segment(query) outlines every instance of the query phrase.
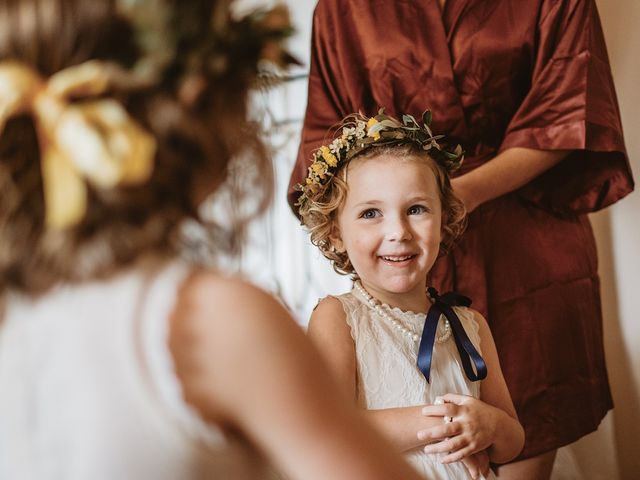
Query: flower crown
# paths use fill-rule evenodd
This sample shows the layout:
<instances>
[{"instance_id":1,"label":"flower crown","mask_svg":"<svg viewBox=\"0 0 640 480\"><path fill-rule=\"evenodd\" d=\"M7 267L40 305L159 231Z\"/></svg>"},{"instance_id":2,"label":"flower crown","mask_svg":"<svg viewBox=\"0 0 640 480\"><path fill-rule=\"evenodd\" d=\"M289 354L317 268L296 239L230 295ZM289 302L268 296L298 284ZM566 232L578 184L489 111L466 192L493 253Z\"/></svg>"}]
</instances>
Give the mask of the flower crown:
<instances>
[{"instance_id":1,"label":"flower crown","mask_svg":"<svg viewBox=\"0 0 640 480\"><path fill-rule=\"evenodd\" d=\"M422 114L422 126L412 115L404 114L401 121L385 114L382 107L376 116L368 118L358 114L349 115L342 122L342 134L327 145L323 145L314 151L311 164L308 169L308 174L303 184L297 184L294 188L301 193L296 204L301 209L309 200L323 193L337 172L352 158L373 147L414 144L423 150L450 174L461 166L464 156L460 144L450 151L444 148L438 142L444 135L433 135L431 129L432 115L429 109Z\"/></svg>"}]
</instances>

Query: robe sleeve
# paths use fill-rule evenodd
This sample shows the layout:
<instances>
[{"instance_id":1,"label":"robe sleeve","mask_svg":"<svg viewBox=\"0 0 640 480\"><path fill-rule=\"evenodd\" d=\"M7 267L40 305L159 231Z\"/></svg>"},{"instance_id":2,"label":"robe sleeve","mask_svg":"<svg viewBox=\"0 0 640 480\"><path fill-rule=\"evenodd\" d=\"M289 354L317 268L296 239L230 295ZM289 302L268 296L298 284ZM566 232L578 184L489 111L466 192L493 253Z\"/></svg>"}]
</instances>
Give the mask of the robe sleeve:
<instances>
[{"instance_id":1,"label":"robe sleeve","mask_svg":"<svg viewBox=\"0 0 640 480\"><path fill-rule=\"evenodd\" d=\"M300 192L295 191L294 186L306 177L313 150L321 146L326 138L328 129L338 124L350 111L347 105L347 101L341 91L341 87L344 83L340 70L340 63L338 59L340 53L336 48L336 34L340 33L336 25L334 16L337 10L331 7L329 2L320 0L314 11L309 79L307 104L297 159L290 178L288 194L289 205L297 216L297 209L294 205Z\"/></svg>"},{"instance_id":2,"label":"robe sleeve","mask_svg":"<svg viewBox=\"0 0 640 480\"><path fill-rule=\"evenodd\" d=\"M549 211L562 215L596 211L613 203L633 190L633 182L624 142L618 105L600 21L594 0L554 0L543 2L538 29L538 46L532 74L531 87L509 125L500 150L516 147L550 150L571 149L571 154L554 167L518 191L522 198Z\"/></svg>"}]
</instances>

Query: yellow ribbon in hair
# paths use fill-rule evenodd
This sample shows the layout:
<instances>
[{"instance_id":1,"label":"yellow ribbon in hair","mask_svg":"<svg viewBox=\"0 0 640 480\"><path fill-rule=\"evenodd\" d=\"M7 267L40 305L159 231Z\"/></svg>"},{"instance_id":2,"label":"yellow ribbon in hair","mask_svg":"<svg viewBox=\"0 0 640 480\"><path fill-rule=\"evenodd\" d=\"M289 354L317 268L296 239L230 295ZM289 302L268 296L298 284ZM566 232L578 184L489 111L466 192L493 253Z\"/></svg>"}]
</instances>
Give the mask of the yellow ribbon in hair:
<instances>
[{"instance_id":1,"label":"yellow ribbon in hair","mask_svg":"<svg viewBox=\"0 0 640 480\"><path fill-rule=\"evenodd\" d=\"M46 83L34 69L21 63L10 61L0 62L0 134L9 118L23 114L33 115L42 157L42 173L46 211L46 222L49 227L63 229L76 225L84 217L87 207L87 180L99 188L141 184L147 181L152 171L156 147L155 139L131 118L121 104L112 98L78 102L70 101L103 94L109 89L113 68L110 64L94 60L57 72Z\"/></svg>"}]
</instances>

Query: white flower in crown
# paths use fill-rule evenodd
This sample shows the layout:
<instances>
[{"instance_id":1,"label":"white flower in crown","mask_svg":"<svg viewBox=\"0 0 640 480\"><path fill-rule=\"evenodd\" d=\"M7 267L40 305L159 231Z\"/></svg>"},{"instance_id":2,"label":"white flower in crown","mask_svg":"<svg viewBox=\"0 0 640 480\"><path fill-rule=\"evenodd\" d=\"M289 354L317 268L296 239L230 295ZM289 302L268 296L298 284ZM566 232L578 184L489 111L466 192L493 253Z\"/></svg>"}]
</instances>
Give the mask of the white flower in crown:
<instances>
[{"instance_id":1,"label":"white flower in crown","mask_svg":"<svg viewBox=\"0 0 640 480\"><path fill-rule=\"evenodd\" d=\"M345 138L350 140L352 136L354 136L356 133L356 128L354 127L344 127L342 132L342 136Z\"/></svg>"},{"instance_id":2,"label":"white flower in crown","mask_svg":"<svg viewBox=\"0 0 640 480\"><path fill-rule=\"evenodd\" d=\"M329 146L331 153L335 154L339 154L339 150L344 146L345 142L342 137L337 137L339 138L334 139Z\"/></svg>"},{"instance_id":3,"label":"white flower in crown","mask_svg":"<svg viewBox=\"0 0 640 480\"><path fill-rule=\"evenodd\" d=\"M355 135L357 139L361 139L365 137L366 135L366 130L367 126L365 122L361 121L358 121L357 124L355 131Z\"/></svg>"}]
</instances>

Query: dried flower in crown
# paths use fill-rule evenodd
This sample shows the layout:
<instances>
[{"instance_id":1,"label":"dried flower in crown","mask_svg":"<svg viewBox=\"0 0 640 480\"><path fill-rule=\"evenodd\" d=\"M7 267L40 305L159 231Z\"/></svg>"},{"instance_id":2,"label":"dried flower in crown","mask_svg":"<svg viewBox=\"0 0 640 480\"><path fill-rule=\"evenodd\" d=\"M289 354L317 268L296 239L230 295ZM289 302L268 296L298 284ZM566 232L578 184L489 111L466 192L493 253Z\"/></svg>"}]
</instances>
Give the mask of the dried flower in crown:
<instances>
[{"instance_id":1,"label":"dried flower in crown","mask_svg":"<svg viewBox=\"0 0 640 480\"><path fill-rule=\"evenodd\" d=\"M461 146L457 145L453 150L447 150L437 142L445 136L433 134L431 130L432 114L427 110L422 114L422 125L411 115L403 115L401 121L384 113L384 109L380 109L376 116L368 118L358 114L353 114L345 118L342 123L342 133L328 145L324 145L314 151L308 173L304 183L296 185L295 189L301 192L296 205L301 207L309 200L322 194L335 175L353 157L372 147L413 144L428 153L431 158L442 166L450 173L458 169L462 163L464 155Z\"/></svg>"}]
</instances>

